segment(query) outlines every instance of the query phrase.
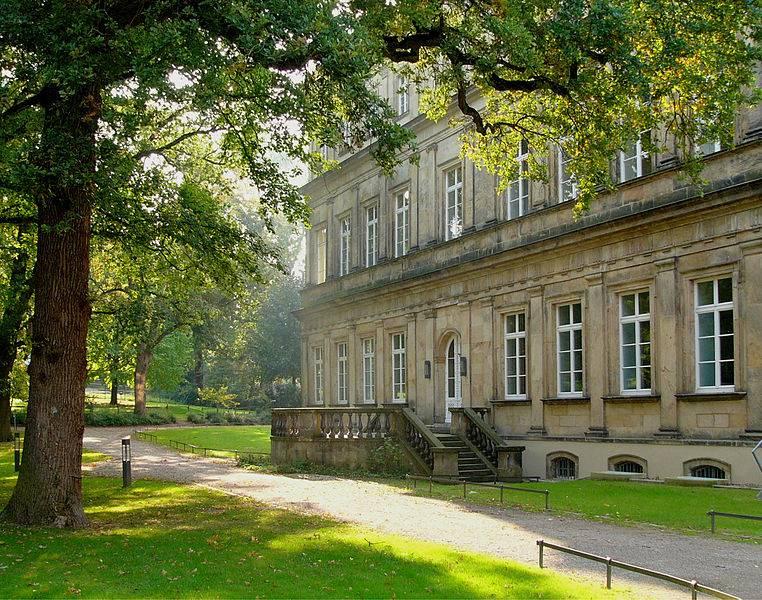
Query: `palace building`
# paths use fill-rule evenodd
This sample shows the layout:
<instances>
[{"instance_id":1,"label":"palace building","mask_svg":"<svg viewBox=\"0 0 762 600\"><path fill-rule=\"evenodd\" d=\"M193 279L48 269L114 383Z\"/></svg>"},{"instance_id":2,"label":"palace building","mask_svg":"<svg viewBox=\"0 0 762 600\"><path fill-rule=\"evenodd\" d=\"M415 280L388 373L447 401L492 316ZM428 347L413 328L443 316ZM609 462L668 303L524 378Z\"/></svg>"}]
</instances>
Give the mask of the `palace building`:
<instances>
[{"instance_id":1,"label":"palace building","mask_svg":"<svg viewBox=\"0 0 762 600\"><path fill-rule=\"evenodd\" d=\"M466 432L460 451L493 460L492 472L498 475L497 445L523 450L517 464L525 477L580 478L596 473L623 473L657 479L676 478L726 479L734 483L762 483L762 475L751 453L762 432L762 109L739 113L732 149L709 143L697 149L705 161L701 188L685 177L674 154L648 154L638 140L610 161L616 189L601 192L585 215L575 219L571 211L576 189L561 152L550 153L547 184L521 177L529 148L522 147L506 159L520 162L519 178L498 194L495 177L460 157L459 131L418 114L416 90L391 73L378 84L405 124L415 132L421 155L417 165L403 160L392 177L384 175L365 149L322 149L339 167L311 179L302 189L313 209L301 312L303 404L310 408L392 409L405 407L408 418L432 431L414 434L428 445L419 463L438 472L431 455L458 437L464 413L483 421L474 427L494 442L487 451ZM451 462L449 474L466 476L472 455L461 454L457 467ZM347 429L349 438L364 427L362 419Z\"/></svg>"}]
</instances>

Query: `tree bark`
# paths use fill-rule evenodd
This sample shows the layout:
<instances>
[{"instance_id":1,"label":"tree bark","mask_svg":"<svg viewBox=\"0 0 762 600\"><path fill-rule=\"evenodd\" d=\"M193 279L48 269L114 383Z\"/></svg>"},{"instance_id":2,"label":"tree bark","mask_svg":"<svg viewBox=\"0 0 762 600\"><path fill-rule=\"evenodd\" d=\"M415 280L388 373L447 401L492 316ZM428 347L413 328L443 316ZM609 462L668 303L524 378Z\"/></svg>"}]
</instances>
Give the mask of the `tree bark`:
<instances>
[{"instance_id":1,"label":"tree bark","mask_svg":"<svg viewBox=\"0 0 762 600\"><path fill-rule=\"evenodd\" d=\"M7 293L4 303L5 309L0 317L0 442L12 440L11 421L11 373L17 357L18 342L23 325L28 313L32 292L30 273L30 264L31 260L28 249L25 245L25 238L30 226L22 225L18 229L17 240L20 249L14 258L10 274Z\"/></svg>"},{"instance_id":2,"label":"tree bark","mask_svg":"<svg viewBox=\"0 0 762 600\"><path fill-rule=\"evenodd\" d=\"M143 416L146 412L146 383L147 373L153 356L152 351L142 344L137 355L134 376L134 395L135 405L134 412Z\"/></svg>"},{"instance_id":3,"label":"tree bark","mask_svg":"<svg viewBox=\"0 0 762 600\"><path fill-rule=\"evenodd\" d=\"M203 341L201 335L201 330L198 326L192 328L194 347L194 358L193 381L197 400L200 396L199 392L204 388L203 359Z\"/></svg>"},{"instance_id":4,"label":"tree bark","mask_svg":"<svg viewBox=\"0 0 762 600\"><path fill-rule=\"evenodd\" d=\"M118 406L118 388L119 384L117 380L112 376L110 390L110 406Z\"/></svg>"},{"instance_id":5,"label":"tree bark","mask_svg":"<svg viewBox=\"0 0 762 600\"><path fill-rule=\"evenodd\" d=\"M82 502L81 462L86 372L86 345L90 308L88 293L89 256L92 205L95 191L96 149L95 137L101 110L100 88L94 84L88 84L64 97L53 93L43 106L44 116L39 148L33 160L40 173L35 191L38 214L37 252L30 374L30 396L23 457L17 484L4 513L7 518L24 525L54 525L62 527L81 527L87 524Z\"/></svg>"}]
</instances>

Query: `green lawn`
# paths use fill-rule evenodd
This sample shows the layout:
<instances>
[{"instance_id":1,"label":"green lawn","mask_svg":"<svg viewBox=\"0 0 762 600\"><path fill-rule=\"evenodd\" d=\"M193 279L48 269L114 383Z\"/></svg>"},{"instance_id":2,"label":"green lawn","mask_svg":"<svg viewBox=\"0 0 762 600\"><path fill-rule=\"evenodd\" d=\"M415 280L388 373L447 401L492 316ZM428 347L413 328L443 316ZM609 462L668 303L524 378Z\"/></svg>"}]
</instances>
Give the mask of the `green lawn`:
<instances>
[{"instance_id":1,"label":"green lawn","mask_svg":"<svg viewBox=\"0 0 762 600\"><path fill-rule=\"evenodd\" d=\"M570 481L506 484L532 489L550 489L550 506L552 512L574 513L585 518L620 524L651 524L687 532L710 532L710 522L706 514L708 510L745 514L762 515L762 501L756 499L757 491L748 489L695 488L669 485L608 481L577 480ZM762 522L718 517L718 530L722 536L746 538L755 543L762 543ZM504 505L528 510L544 510L544 496L504 490ZM499 490L475 486L467 486L467 502L489 505L499 505ZM463 501L463 486L433 484L433 497ZM419 481L411 493L429 496L429 482ZM412 486L411 482L396 480L391 483L400 486Z\"/></svg>"},{"instance_id":2,"label":"green lawn","mask_svg":"<svg viewBox=\"0 0 762 600\"><path fill-rule=\"evenodd\" d=\"M160 430L151 430L150 434L157 436L162 444L167 445L170 440L213 449L270 454L270 425L258 425L256 426L210 426L186 428L171 428ZM232 452L227 453L223 452L218 454L234 456Z\"/></svg>"},{"instance_id":3,"label":"green lawn","mask_svg":"<svg viewBox=\"0 0 762 600\"><path fill-rule=\"evenodd\" d=\"M580 584L558 574L476 554L460 552L438 545L376 533L326 519L271 509L242 498L228 496L202 488L152 481L140 481L124 491L116 478L84 478L86 510L92 526L87 530L23 529L0 523L0 597L159 597L206 598L275 597L404 597L427 598L497 597L506 598L606 598L630 596L622 591L609 593L601 586ZM6 500L14 484L10 448L0 444L0 505Z\"/></svg>"},{"instance_id":4,"label":"green lawn","mask_svg":"<svg viewBox=\"0 0 762 600\"><path fill-rule=\"evenodd\" d=\"M183 404L175 402L153 395L149 393L146 402L146 406L148 410L158 412L171 414L176 418L178 422L182 422L187 419L187 415L191 412L198 414L213 413L218 412L218 408ZM86 402L96 405L99 408L108 408L110 404L110 394L107 392L99 392L88 390L86 396ZM121 394L118 396L119 410L133 410L134 406L133 398L131 394ZM255 411L250 411L241 409L229 410L231 411L224 410L219 412L228 412L240 415L253 415Z\"/></svg>"}]
</instances>

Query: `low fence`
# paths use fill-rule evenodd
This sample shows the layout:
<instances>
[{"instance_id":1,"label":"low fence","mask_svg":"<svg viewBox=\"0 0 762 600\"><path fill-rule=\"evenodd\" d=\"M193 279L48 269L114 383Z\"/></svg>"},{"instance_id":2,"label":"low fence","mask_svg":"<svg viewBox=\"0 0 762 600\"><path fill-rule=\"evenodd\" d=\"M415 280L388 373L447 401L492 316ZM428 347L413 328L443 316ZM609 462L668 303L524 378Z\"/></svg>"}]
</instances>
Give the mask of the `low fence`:
<instances>
[{"instance_id":1,"label":"low fence","mask_svg":"<svg viewBox=\"0 0 762 600\"><path fill-rule=\"evenodd\" d=\"M507 490L544 495L545 506L545 510L549 510L549 500L550 490L539 490L524 488L502 484L498 482L493 483L483 482L472 482L456 479L430 477L407 475L405 478L413 482L413 489L417 488L417 481L429 481L429 494L433 495L433 483L438 483L462 486L463 490L463 498L467 498L467 486L473 486L499 489L499 500L502 505L504 499L504 490Z\"/></svg>"},{"instance_id":2,"label":"low fence","mask_svg":"<svg viewBox=\"0 0 762 600\"><path fill-rule=\"evenodd\" d=\"M711 510L706 513L711 518L711 532L715 534L716 528L716 517L720 516L723 517L741 519L749 520L762 521L762 516L731 513L721 512Z\"/></svg>"},{"instance_id":3,"label":"low fence","mask_svg":"<svg viewBox=\"0 0 762 600\"><path fill-rule=\"evenodd\" d=\"M548 548L606 565L606 589L611 589L613 568L617 568L668 582L691 590L692 599L696 600L699 592L718 598L730 600L741 600L737 596L703 585L694 580L688 580L661 572L634 565L567 547L543 541L538 539L537 544L539 548L539 567L544 569L544 549Z\"/></svg>"},{"instance_id":4,"label":"low fence","mask_svg":"<svg viewBox=\"0 0 762 600\"><path fill-rule=\"evenodd\" d=\"M238 460L244 457L248 458L259 457L270 461L270 453L249 451L245 450L222 449L199 446L180 441L161 438L153 434L143 431L135 431L134 433L137 439L169 447L182 452L188 452L206 457L218 457L227 458L231 456Z\"/></svg>"}]
</instances>

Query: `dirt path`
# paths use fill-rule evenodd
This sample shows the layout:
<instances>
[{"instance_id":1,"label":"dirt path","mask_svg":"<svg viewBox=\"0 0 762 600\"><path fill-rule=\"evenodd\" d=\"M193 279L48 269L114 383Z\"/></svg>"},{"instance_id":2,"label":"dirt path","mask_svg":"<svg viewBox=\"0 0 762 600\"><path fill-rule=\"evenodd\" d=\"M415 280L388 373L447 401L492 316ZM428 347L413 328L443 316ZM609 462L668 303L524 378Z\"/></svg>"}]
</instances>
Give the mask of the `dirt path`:
<instances>
[{"instance_id":1,"label":"dirt path","mask_svg":"<svg viewBox=\"0 0 762 600\"><path fill-rule=\"evenodd\" d=\"M696 536L689 536L647 528L622 527L561 516L485 507L467 506L439 500L412 496L399 489L378 483L319 476L287 476L256 473L237 468L229 462L187 457L167 448L132 440L133 478L149 478L201 484L217 489L246 496L282 508L325 515L382 531L445 544L462 549L494 555L533 565L538 564L536 540L542 539L665 572L723 590L748 599L762 598L762 547ZM603 584L606 569L601 565L552 551L546 551L546 566ZM614 588L624 585L659 597L688 597L689 591L673 587L662 587L654 580L614 570ZM120 457L120 439L132 431L124 428L86 429L84 441L86 447L116 457ZM95 474L116 475L122 473L119 461L111 461L94 468Z\"/></svg>"}]
</instances>

